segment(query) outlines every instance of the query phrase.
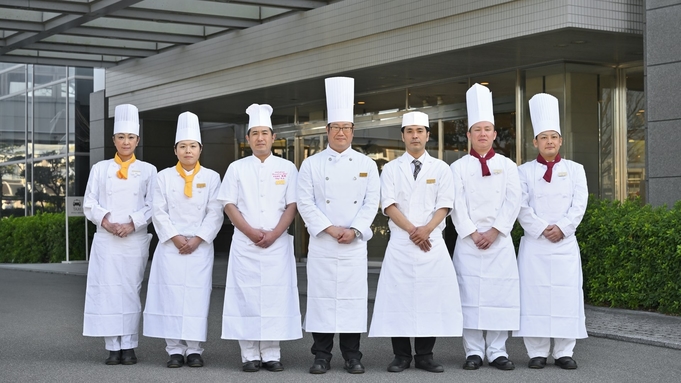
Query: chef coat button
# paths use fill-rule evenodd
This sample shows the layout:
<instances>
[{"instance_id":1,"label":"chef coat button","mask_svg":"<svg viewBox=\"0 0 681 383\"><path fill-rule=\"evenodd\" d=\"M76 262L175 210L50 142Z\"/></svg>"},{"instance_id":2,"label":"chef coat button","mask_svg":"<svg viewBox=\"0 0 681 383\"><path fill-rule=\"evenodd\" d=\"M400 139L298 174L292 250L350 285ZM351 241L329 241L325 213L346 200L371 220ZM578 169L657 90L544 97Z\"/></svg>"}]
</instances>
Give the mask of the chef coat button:
<instances>
[{"instance_id":1,"label":"chef coat button","mask_svg":"<svg viewBox=\"0 0 681 383\"><path fill-rule=\"evenodd\" d=\"M136 195L139 193L137 192L132 193L135 195Z\"/></svg>"},{"instance_id":2,"label":"chef coat button","mask_svg":"<svg viewBox=\"0 0 681 383\"><path fill-rule=\"evenodd\" d=\"M174 203L173 205L171 205L172 208L176 208L175 207Z\"/></svg>"},{"instance_id":3,"label":"chef coat button","mask_svg":"<svg viewBox=\"0 0 681 383\"><path fill-rule=\"evenodd\" d=\"M326 177L326 180L329 180L329 177Z\"/></svg>"},{"instance_id":4,"label":"chef coat button","mask_svg":"<svg viewBox=\"0 0 681 383\"><path fill-rule=\"evenodd\" d=\"M197 210L201 210L201 207L199 206L197 206Z\"/></svg>"},{"instance_id":5,"label":"chef coat button","mask_svg":"<svg viewBox=\"0 0 681 383\"><path fill-rule=\"evenodd\" d=\"M358 202L356 201L352 202L355 204Z\"/></svg>"},{"instance_id":6,"label":"chef coat button","mask_svg":"<svg viewBox=\"0 0 681 383\"><path fill-rule=\"evenodd\" d=\"M172 191L175 192L177 190L173 188Z\"/></svg>"},{"instance_id":7,"label":"chef coat button","mask_svg":"<svg viewBox=\"0 0 681 383\"><path fill-rule=\"evenodd\" d=\"M326 200L326 203L329 204L330 202L330 200Z\"/></svg>"},{"instance_id":8,"label":"chef coat button","mask_svg":"<svg viewBox=\"0 0 681 383\"><path fill-rule=\"evenodd\" d=\"M111 195L113 193L110 191L109 190L108 195Z\"/></svg>"},{"instance_id":9,"label":"chef coat button","mask_svg":"<svg viewBox=\"0 0 681 383\"><path fill-rule=\"evenodd\" d=\"M498 194L499 192L497 189L496 193Z\"/></svg>"},{"instance_id":10,"label":"chef coat button","mask_svg":"<svg viewBox=\"0 0 681 383\"><path fill-rule=\"evenodd\" d=\"M353 180L356 180L358 178L354 177L353 176Z\"/></svg>"},{"instance_id":11,"label":"chef coat button","mask_svg":"<svg viewBox=\"0 0 681 383\"><path fill-rule=\"evenodd\" d=\"M329 161L332 161L332 159L333 158L329 157Z\"/></svg>"},{"instance_id":12,"label":"chef coat button","mask_svg":"<svg viewBox=\"0 0 681 383\"><path fill-rule=\"evenodd\" d=\"M349 158L349 161L352 161L352 158Z\"/></svg>"}]
</instances>

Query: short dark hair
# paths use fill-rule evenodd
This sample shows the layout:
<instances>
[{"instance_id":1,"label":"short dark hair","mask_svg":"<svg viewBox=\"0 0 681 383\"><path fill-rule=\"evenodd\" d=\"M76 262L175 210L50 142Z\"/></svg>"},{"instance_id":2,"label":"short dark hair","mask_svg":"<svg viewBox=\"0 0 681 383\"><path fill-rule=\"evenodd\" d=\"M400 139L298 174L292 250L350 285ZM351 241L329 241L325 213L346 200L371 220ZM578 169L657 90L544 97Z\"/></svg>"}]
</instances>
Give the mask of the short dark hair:
<instances>
[{"instance_id":1,"label":"short dark hair","mask_svg":"<svg viewBox=\"0 0 681 383\"><path fill-rule=\"evenodd\" d=\"M430 132L430 127L428 126L424 126L424 128L428 131L426 132ZM405 132L404 131L404 128L407 126L402 126L401 129L401 133ZM422 126L424 125L420 125L418 126Z\"/></svg>"}]
</instances>

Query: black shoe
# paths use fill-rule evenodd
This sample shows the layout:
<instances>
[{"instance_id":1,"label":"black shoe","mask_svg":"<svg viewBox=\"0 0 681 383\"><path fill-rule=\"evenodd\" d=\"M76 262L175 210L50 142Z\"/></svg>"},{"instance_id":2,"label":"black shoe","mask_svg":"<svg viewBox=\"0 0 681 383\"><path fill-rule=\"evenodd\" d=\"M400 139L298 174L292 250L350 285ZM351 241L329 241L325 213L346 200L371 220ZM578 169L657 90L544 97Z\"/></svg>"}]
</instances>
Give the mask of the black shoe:
<instances>
[{"instance_id":1,"label":"black shoe","mask_svg":"<svg viewBox=\"0 0 681 383\"><path fill-rule=\"evenodd\" d=\"M284 368L283 364L279 361L268 361L270 362L265 362L261 365L267 370L273 372L279 372L284 370Z\"/></svg>"},{"instance_id":2,"label":"black shoe","mask_svg":"<svg viewBox=\"0 0 681 383\"><path fill-rule=\"evenodd\" d=\"M565 356L555 360L555 365L556 365L563 369L569 369L567 370L577 369L577 364L575 360L571 357Z\"/></svg>"},{"instance_id":3,"label":"black shoe","mask_svg":"<svg viewBox=\"0 0 681 383\"><path fill-rule=\"evenodd\" d=\"M187 355L186 360L186 364L190 367L203 367L204 363L204 362L201 355L197 353L195 353Z\"/></svg>"},{"instance_id":4,"label":"black shoe","mask_svg":"<svg viewBox=\"0 0 681 383\"><path fill-rule=\"evenodd\" d=\"M137 363L137 358L135 354L134 349L123 349L125 350L121 350L121 364L126 365L133 365Z\"/></svg>"},{"instance_id":5,"label":"black shoe","mask_svg":"<svg viewBox=\"0 0 681 383\"><path fill-rule=\"evenodd\" d=\"M394 360L388 365L387 370L389 372L401 372L410 367L410 365L411 361L407 359L401 358L397 356L395 356Z\"/></svg>"},{"instance_id":6,"label":"black shoe","mask_svg":"<svg viewBox=\"0 0 681 383\"><path fill-rule=\"evenodd\" d=\"M444 367L440 364L437 363L431 358L427 359L421 360L416 360L415 363L415 368L425 370L430 372L439 373L444 372Z\"/></svg>"},{"instance_id":7,"label":"black shoe","mask_svg":"<svg viewBox=\"0 0 681 383\"><path fill-rule=\"evenodd\" d=\"M362 374L366 371L364 367L361 363L359 359L350 359L346 361L345 360L344 368L348 373L355 374Z\"/></svg>"},{"instance_id":8,"label":"black shoe","mask_svg":"<svg viewBox=\"0 0 681 383\"><path fill-rule=\"evenodd\" d=\"M479 369L482 365L483 361L481 357L477 355L471 355L467 357L463 367L464 370L475 370Z\"/></svg>"},{"instance_id":9,"label":"black shoe","mask_svg":"<svg viewBox=\"0 0 681 383\"><path fill-rule=\"evenodd\" d=\"M115 351L110 351L109 357L105 360L105 364L108 365L117 365L121 363L121 352L122 351L119 350Z\"/></svg>"},{"instance_id":10,"label":"black shoe","mask_svg":"<svg viewBox=\"0 0 681 383\"><path fill-rule=\"evenodd\" d=\"M310 367L309 372L312 374L323 374L327 372L330 368L330 362L325 359L315 359L312 366Z\"/></svg>"},{"instance_id":11,"label":"black shoe","mask_svg":"<svg viewBox=\"0 0 681 383\"><path fill-rule=\"evenodd\" d=\"M508 358L504 356L500 356L493 361L488 364L491 366L493 366L500 370L514 370L515 368L513 362L508 359Z\"/></svg>"},{"instance_id":12,"label":"black shoe","mask_svg":"<svg viewBox=\"0 0 681 383\"><path fill-rule=\"evenodd\" d=\"M242 364L242 371L247 372L256 372L260 370L260 366L261 364L259 360L256 360L252 361L248 361Z\"/></svg>"},{"instance_id":13,"label":"black shoe","mask_svg":"<svg viewBox=\"0 0 681 383\"><path fill-rule=\"evenodd\" d=\"M184 364L184 359L183 355L179 354L171 354L169 358L167 365L168 368L178 368L183 366Z\"/></svg>"},{"instance_id":14,"label":"black shoe","mask_svg":"<svg viewBox=\"0 0 681 383\"><path fill-rule=\"evenodd\" d=\"M531 358L527 366L531 369L543 369L546 365L547 358L545 357L533 357L535 358Z\"/></svg>"}]
</instances>

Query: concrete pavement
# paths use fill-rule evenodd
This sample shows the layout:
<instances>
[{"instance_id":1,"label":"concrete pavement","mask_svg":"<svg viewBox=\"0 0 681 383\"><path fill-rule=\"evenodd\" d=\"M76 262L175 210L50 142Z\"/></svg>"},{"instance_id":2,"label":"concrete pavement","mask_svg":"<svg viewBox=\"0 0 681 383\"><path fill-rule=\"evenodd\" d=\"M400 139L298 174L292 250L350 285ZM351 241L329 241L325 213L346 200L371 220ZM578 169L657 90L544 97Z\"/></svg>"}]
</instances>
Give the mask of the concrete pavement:
<instances>
[{"instance_id":1,"label":"concrete pavement","mask_svg":"<svg viewBox=\"0 0 681 383\"><path fill-rule=\"evenodd\" d=\"M390 340L381 338L362 338L363 362L367 368L367 374L353 377L343 371L339 353L333 358L331 371L323 376L312 376L306 372L313 358L310 353L311 337L305 333L304 339L282 343L282 361L287 369L282 373L261 372L250 374L241 372L238 342L220 340L222 305L227 262L226 256L218 256L214 270L214 289L211 299L208 340L205 344L206 367L198 369L183 368L175 370L165 368L164 340L142 337L137 352L140 362L134 366L104 366L103 361L106 355L101 338L82 337L82 317L87 267L85 263L34 265L0 264L0 345L0 382L49 382L60 381L77 382L108 381L181 382L245 381L270 382L344 381L357 380L372 382L468 381L473 382L533 382L554 381L577 382L670 382L681 381L681 318L652 313L593 307L587 307L587 328L591 337L577 342L575 354L580 369L573 371L564 371L552 365L543 370L536 371L526 368L528 359L521 339L509 337L508 350L517 367L515 371L503 372L486 366L478 371L462 371L461 366L465 358L460 338L439 338L434 351L436 360L444 364L446 371L442 374L433 374L411 368L400 374L390 374L384 370L392 358ZM304 265L300 265L298 271L302 310L304 311L306 286ZM370 297L374 297L379 270L371 269L369 275ZM142 292L143 300L146 295L146 282Z\"/></svg>"}]
</instances>

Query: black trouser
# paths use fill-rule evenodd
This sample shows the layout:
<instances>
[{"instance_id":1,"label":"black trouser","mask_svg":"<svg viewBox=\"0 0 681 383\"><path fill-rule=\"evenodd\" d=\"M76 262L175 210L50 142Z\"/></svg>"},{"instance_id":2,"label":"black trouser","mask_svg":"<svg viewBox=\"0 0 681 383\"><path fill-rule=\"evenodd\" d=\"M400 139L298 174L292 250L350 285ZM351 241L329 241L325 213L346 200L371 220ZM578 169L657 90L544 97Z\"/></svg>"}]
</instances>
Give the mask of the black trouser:
<instances>
[{"instance_id":1,"label":"black trouser","mask_svg":"<svg viewBox=\"0 0 681 383\"><path fill-rule=\"evenodd\" d=\"M415 337L414 348L415 353L414 358L417 361L432 359L432 351L437 337ZM412 359L410 337L391 337L393 351L396 357L411 361Z\"/></svg>"},{"instance_id":2,"label":"black trouser","mask_svg":"<svg viewBox=\"0 0 681 383\"><path fill-rule=\"evenodd\" d=\"M362 354L359 350L361 333L339 333L339 337L340 349L344 360L355 359L361 360ZM330 362L332 355L331 351L332 351L335 333L318 333L312 332L314 342L311 349L312 354L314 354L316 359L325 359Z\"/></svg>"}]
</instances>

